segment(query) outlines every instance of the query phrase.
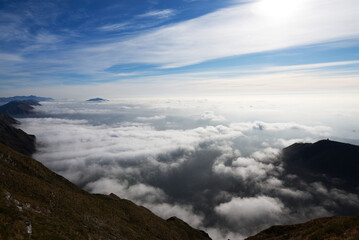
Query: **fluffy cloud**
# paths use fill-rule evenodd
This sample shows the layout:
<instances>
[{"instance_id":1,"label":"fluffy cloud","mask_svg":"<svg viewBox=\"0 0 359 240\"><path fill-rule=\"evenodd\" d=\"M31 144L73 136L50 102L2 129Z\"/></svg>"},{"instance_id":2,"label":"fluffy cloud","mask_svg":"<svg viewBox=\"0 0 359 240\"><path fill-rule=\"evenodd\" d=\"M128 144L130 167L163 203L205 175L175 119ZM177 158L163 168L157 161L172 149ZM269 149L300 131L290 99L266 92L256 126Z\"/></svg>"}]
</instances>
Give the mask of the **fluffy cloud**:
<instances>
[{"instance_id":1,"label":"fluffy cloud","mask_svg":"<svg viewBox=\"0 0 359 240\"><path fill-rule=\"evenodd\" d=\"M215 122L221 122L227 120L222 116L214 114L212 111L207 111L201 115L201 120L207 120Z\"/></svg>"},{"instance_id":2,"label":"fluffy cloud","mask_svg":"<svg viewBox=\"0 0 359 240\"><path fill-rule=\"evenodd\" d=\"M320 134L318 135L326 136L330 135L331 131L331 128L326 126L308 126L300 124L293 122L288 122L282 123L284 122L276 123L269 123L258 121L254 121L256 122L236 123L231 124L231 127L238 130L243 131L261 130L270 131L281 131L302 130L309 133Z\"/></svg>"},{"instance_id":3,"label":"fluffy cloud","mask_svg":"<svg viewBox=\"0 0 359 240\"><path fill-rule=\"evenodd\" d=\"M109 193L114 193L119 196L123 198L131 199L144 202L142 203L150 203L155 202L162 201L167 197L162 190L157 188L140 183L136 183L130 184L130 182L126 180L122 182L116 179L105 178L101 178L95 182L91 182L84 187L86 189L92 192L108 194Z\"/></svg>"},{"instance_id":4,"label":"fluffy cloud","mask_svg":"<svg viewBox=\"0 0 359 240\"><path fill-rule=\"evenodd\" d=\"M267 176L268 172L274 168L274 166L261 163L252 158L239 157L234 160L230 166L226 165L224 159L218 158L213 167L213 171L218 174L227 175L231 175L243 179L244 181L249 179L254 180L254 179L261 180Z\"/></svg>"},{"instance_id":5,"label":"fluffy cloud","mask_svg":"<svg viewBox=\"0 0 359 240\"><path fill-rule=\"evenodd\" d=\"M279 216L284 213L284 205L280 200L273 198L265 196L257 196L259 197L241 198L234 198L229 202L220 204L219 206L215 207L215 211L233 225L238 227L242 231L251 226L258 229L262 228L270 222L272 224L277 223L281 217Z\"/></svg>"}]
</instances>

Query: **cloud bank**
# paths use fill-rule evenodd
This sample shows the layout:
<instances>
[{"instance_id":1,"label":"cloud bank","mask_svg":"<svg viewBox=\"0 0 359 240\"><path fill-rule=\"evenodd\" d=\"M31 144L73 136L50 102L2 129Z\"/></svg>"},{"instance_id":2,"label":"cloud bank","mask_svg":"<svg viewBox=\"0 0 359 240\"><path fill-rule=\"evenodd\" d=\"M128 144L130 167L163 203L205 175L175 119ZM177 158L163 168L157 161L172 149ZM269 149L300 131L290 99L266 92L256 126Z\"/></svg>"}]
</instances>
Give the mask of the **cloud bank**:
<instances>
[{"instance_id":1,"label":"cloud bank","mask_svg":"<svg viewBox=\"0 0 359 240\"><path fill-rule=\"evenodd\" d=\"M34 157L56 172L64 176L81 187L91 192L108 194L112 192L123 198L129 199L150 209L163 218L178 216L193 226L208 231L214 239L241 239L271 225L294 223L307 220L312 218L344 213L349 209L359 209L359 198L357 194L327 186L320 182L306 182L293 175L283 175L283 165L279 157L281 149L296 141L314 141L331 135L334 131L331 126L321 125L307 125L300 122L286 121L252 120L274 108L269 109L267 104L252 102L250 108L248 103L236 104L240 115L246 113L246 120L233 121L233 108L222 102L218 104L204 100L177 101L173 100L155 100L151 101L129 100L119 102L95 104L71 102L49 103L37 108L39 112L36 118L21 119L24 130L37 136L38 150ZM229 111L223 111L228 107Z\"/></svg>"}]
</instances>

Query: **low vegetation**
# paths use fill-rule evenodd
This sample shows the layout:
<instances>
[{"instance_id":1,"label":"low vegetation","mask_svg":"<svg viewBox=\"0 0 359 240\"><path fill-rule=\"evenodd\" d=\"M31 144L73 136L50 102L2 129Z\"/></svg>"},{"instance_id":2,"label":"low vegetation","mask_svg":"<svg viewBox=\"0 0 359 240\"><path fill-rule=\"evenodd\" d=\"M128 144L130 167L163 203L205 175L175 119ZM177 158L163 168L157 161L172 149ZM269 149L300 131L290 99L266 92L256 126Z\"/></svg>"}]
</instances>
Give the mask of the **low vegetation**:
<instances>
[{"instance_id":1,"label":"low vegetation","mask_svg":"<svg viewBox=\"0 0 359 240\"><path fill-rule=\"evenodd\" d=\"M245 240L325 240L344 240L342 239L351 240L355 240L359 239L359 215L355 216L338 216L322 218L315 219L305 223L292 225L273 226L261 232L254 236L248 238Z\"/></svg>"}]
</instances>

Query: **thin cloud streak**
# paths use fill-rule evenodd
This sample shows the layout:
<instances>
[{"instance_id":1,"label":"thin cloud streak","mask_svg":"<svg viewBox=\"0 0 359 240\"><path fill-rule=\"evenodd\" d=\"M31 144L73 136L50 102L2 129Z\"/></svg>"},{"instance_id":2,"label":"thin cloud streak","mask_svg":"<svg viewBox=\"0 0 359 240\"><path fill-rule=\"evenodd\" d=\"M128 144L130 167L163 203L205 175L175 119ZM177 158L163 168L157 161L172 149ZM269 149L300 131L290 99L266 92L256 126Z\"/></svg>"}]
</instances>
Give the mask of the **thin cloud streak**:
<instances>
[{"instance_id":1,"label":"thin cloud streak","mask_svg":"<svg viewBox=\"0 0 359 240\"><path fill-rule=\"evenodd\" d=\"M106 25L100 27L97 29L104 31L115 31L127 29L129 27L129 23L127 22L125 23L121 23Z\"/></svg>"},{"instance_id":2,"label":"thin cloud streak","mask_svg":"<svg viewBox=\"0 0 359 240\"><path fill-rule=\"evenodd\" d=\"M136 16L139 18L144 18L153 17L162 19L164 18L168 18L175 15L175 11L171 9L166 9L164 10L158 10L150 11L146 13L138 15Z\"/></svg>"},{"instance_id":3,"label":"thin cloud streak","mask_svg":"<svg viewBox=\"0 0 359 240\"><path fill-rule=\"evenodd\" d=\"M19 87L22 92L27 92L31 94L46 95L50 94L55 97L62 98L66 97L71 98L86 98L91 95L101 95L111 97L129 97L133 96L144 97L150 97L157 96L161 97L172 96L234 96L240 93L253 94L275 92L295 92L306 91L322 93L325 92L339 92L341 91L352 92L359 88L359 74L351 69L345 70L307 69L297 70L295 66L273 67L273 73L270 67L240 74L242 70L234 71L212 72L214 71L177 74L169 74L158 76L151 75L146 77L126 78L127 73L117 75L121 80L108 83L107 82L87 85L79 84L72 84L71 86L43 87L39 85L35 87L31 86L25 87L19 81ZM7 94L15 94L20 90L13 90L13 92L7 92Z\"/></svg>"}]
</instances>

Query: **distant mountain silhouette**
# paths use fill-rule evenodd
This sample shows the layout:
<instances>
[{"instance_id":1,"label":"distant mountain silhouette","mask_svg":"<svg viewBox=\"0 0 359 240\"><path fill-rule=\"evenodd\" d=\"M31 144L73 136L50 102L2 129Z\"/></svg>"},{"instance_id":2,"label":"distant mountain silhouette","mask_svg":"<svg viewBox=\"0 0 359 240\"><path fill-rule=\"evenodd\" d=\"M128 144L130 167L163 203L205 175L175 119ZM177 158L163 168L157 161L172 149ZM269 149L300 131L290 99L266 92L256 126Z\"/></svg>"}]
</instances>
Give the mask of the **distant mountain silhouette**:
<instances>
[{"instance_id":1,"label":"distant mountain silhouette","mask_svg":"<svg viewBox=\"0 0 359 240\"><path fill-rule=\"evenodd\" d=\"M359 183L359 146L327 140L322 140L315 143L296 143L282 150L282 157L284 164L284 169L287 174L294 174L298 176L303 180L308 181L320 181L330 186L352 191L358 191Z\"/></svg>"},{"instance_id":2,"label":"distant mountain silhouette","mask_svg":"<svg viewBox=\"0 0 359 240\"><path fill-rule=\"evenodd\" d=\"M107 99L97 98L93 98L91 99L86 100L89 102L100 102L109 101Z\"/></svg>"},{"instance_id":3,"label":"distant mountain silhouette","mask_svg":"<svg viewBox=\"0 0 359 240\"><path fill-rule=\"evenodd\" d=\"M54 99L46 97L40 97L32 95L28 96L20 96L8 97L4 97L0 98L0 102L6 102L15 101L32 100L39 101L37 102L44 101L53 101Z\"/></svg>"},{"instance_id":4,"label":"distant mountain silhouette","mask_svg":"<svg viewBox=\"0 0 359 240\"><path fill-rule=\"evenodd\" d=\"M20 115L28 115L33 113L33 109L35 109L31 106L38 106L40 105L37 101L33 100L24 100L22 101L12 101L1 106L0 107L0 113L8 114L13 116Z\"/></svg>"}]
</instances>

